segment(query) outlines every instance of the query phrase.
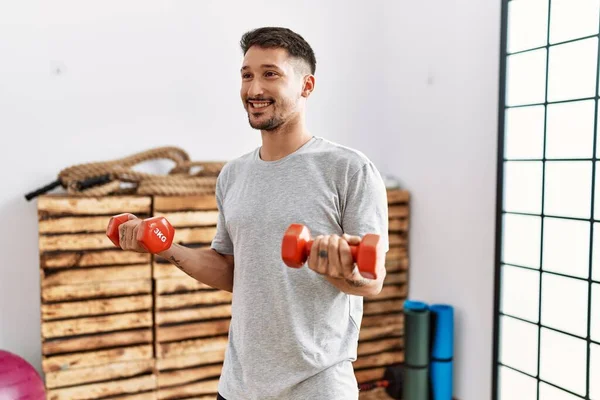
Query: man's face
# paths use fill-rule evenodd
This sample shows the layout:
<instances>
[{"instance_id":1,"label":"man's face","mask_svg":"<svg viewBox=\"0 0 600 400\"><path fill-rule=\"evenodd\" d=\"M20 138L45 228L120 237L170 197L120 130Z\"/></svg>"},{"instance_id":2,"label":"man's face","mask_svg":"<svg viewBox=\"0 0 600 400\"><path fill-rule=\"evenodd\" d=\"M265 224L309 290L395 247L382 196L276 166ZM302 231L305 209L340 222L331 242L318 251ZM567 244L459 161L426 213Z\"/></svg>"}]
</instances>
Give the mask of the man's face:
<instances>
[{"instance_id":1,"label":"man's face","mask_svg":"<svg viewBox=\"0 0 600 400\"><path fill-rule=\"evenodd\" d=\"M277 48L261 48L253 45L247 52L244 58L241 70L242 83L241 88L241 99L248 114L249 122L252 128L268 131L275 129L299 114L303 107L304 76L297 71L299 61L291 59L285 49Z\"/></svg>"}]
</instances>

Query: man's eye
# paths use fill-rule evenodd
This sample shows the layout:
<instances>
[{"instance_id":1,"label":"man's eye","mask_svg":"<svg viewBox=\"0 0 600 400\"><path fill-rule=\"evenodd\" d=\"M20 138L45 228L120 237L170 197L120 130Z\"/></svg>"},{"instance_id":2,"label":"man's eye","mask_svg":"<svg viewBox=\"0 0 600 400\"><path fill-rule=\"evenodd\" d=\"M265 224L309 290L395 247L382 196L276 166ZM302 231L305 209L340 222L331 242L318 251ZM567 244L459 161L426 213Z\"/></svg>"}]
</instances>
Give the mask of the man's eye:
<instances>
[{"instance_id":1,"label":"man's eye","mask_svg":"<svg viewBox=\"0 0 600 400\"><path fill-rule=\"evenodd\" d=\"M265 73L265 76L269 77L273 77L277 75L275 72L269 71Z\"/></svg>"},{"instance_id":2,"label":"man's eye","mask_svg":"<svg viewBox=\"0 0 600 400\"><path fill-rule=\"evenodd\" d=\"M251 74L243 74L242 77L243 79L247 79L251 77Z\"/></svg>"}]
</instances>

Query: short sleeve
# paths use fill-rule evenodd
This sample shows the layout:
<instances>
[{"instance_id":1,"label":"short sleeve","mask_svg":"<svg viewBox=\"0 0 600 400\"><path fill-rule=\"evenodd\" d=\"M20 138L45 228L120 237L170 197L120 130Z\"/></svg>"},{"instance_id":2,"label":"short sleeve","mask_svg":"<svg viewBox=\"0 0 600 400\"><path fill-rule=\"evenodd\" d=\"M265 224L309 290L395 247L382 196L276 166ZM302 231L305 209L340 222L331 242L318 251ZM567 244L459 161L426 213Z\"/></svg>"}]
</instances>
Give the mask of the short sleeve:
<instances>
[{"instance_id":1,"label":"short sleeve","mask_svg":"<svg viewBox=\"0 0 600 400\"><path fill-rule=\"evenodd\" d=\"M344 203L342 217L342 226L344 233L361 237L368 233L372 233L379 234L382 240L382 248L386 253L389 249L388 218L388 211L387 190L384 182L379 172L376 168L373 163L369 161L358 171L349 180Z\"/></svg>"},{"instance_id":2,"label":"short sleeve","mask_svg":"<svg viewBox=\"0 0 600 400\"><path fill-rule=\"evenodd\" d=\"M218 216L216 232L211 244L211 248L221 254L233 255L233 244L226 226L225 211L223 207L223 193L221 176L217 177L216 192L216 199L218 210Z\"/></svg>"}]
</instances>

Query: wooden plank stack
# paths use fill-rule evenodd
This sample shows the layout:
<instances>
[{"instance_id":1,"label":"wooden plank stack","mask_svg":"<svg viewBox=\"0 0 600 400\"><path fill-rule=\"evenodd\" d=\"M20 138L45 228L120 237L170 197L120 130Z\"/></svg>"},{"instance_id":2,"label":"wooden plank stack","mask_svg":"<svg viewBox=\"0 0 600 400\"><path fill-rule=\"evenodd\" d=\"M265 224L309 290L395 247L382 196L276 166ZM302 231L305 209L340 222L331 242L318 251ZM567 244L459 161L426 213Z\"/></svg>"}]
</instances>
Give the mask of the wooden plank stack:
<instances>
[{"instance_id":1,"label":"wooden plank stack","mask_svg":"<svg viewBox=\"0 0 600 400\"><path fill-rule=\"evenodd\" d=\"M408 293L408 282L407 278L408 264L409 194L406 190L388 189L389 238L390 246L386 259L386 267L387 273L382 291L376 296L364 298L364 314L360 332L358 350L358 358L354 363L355 373L359 384L383 379L384 373L387 366L404 362L403 341L403 334L404 330L402 313L403 305ZM361 393L361 399L366 398L370 392Z\"/></svg>"},{"instance_id":2,"label":"wooden plank stack","mask_svg":"<svg viewBox=\"0 0 600 400\"><path fill-rule=\"evenodd\" d=\"M116 249L106 237L105 229L110 216L128 211L140 217L165 216L176 229L174 242L193 247L208 247L216 231L217 207L213 194L198 196L111 196L92 198L48 195L39 197L39 240L41 273L43 370L50 400L124 399L189 399L214 400L224 357L231 314L231 294L199 283L163 258ZM386 366L403 362L403 330L402 307L407 294L409 196L407 191L389 189L388 193L390 246L386 261L387 275L381 294L365 300L358 350L359 356L354 365L359 384L382 379ZM364 391L361 400L370 394Z\"/></svg>"},{"instance_id":3,"label":"wooden plank stack","mask_svg":"<svg viewBox=\"0 0 600 400\"><path fill-rule=\"evenodd\" d=\"M117 213L130 212L145 218L151 213L151 197L74 198L55 196L40 197L38 204L41 289L41 309L42 363L49 400L72 400L95 399L112 396L119 399L155 399L156 377L154 372L153 335L153 305L150 255L120 251L106 238L105 231L109 217Z\"/></svg>"},{"instance_id":4,"label":"wooden plank stack","mask_svg":"<svg viewBox=\"0 0 600 400\"><path fill-rule=\"evenodd\" d=\"M215 399L225 351L231 314L231 293L214 289L198 282L167 261L156 257L154 263L155 295L155 327L158 380L158 399L178 398ZM215 234L218 215L215 195L171 197L154 197L153 212L155 216L164 216L175 228L174 242L191 247L209 247Z\"/></svg>"}]
</instances>

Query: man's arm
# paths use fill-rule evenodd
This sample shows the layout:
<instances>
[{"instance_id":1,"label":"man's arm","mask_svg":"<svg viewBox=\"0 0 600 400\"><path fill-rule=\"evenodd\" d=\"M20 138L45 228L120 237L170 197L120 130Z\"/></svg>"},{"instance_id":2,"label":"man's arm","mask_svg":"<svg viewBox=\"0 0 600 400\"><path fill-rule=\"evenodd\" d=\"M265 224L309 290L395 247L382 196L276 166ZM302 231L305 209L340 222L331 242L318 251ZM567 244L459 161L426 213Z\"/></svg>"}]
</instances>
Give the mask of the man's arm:
<instances>
[{"instance_id":1,"label":"man's arm","mask_svg":"<svg viewBox=\"0 0 600 400\"><path fill-rule=\"evenodd\" d=\"M232 292L233 288L233 279L234 259L232 255L223 255L211 248L204 248L196 249L190 248L177 244L173 244L171 248L159 254L162 257L170 262L191 277L205 284L214 288Z\"/></svg>"}]
</instances>

